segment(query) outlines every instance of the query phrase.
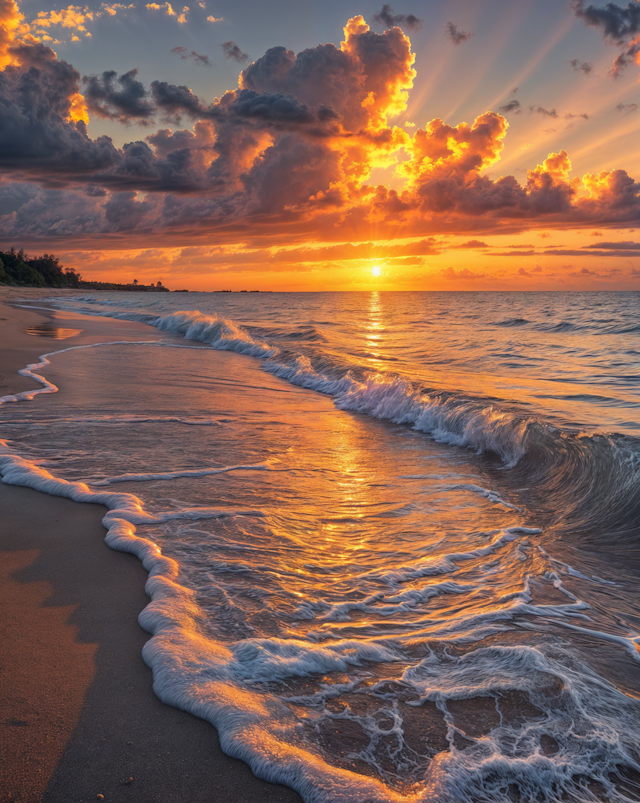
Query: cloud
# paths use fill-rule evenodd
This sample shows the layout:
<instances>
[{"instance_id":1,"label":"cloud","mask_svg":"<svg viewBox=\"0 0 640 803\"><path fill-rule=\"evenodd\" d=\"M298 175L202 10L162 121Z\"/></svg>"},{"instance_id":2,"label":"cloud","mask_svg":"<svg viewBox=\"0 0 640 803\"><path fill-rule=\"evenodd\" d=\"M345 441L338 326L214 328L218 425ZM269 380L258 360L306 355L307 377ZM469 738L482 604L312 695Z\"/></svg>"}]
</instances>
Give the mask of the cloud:
<instances>
[{"instance_id":1,"label":"cloud","mask_svg":"<svg viewBox=\"0 0 640 803\"><path fill-rule=\"evenodd\" d=\"M640 250L640 244L632 241L619 241L615 242L604 242L584 247L586 248L601 249L607 249L620 251L633 250Z\"/></svg>"},{"instance_id":2,"label":"cloud","mask_svg":"<svg viewBox=\"0 0 640 803\"><path fill-rule=\"evenodd\" d=\"M619 103L615 107L618 112L626 116L627 115L636 112L638 109L638 104L634 103L625 104Z\"/></svg>"},{"instance_id":3,"label":"cloud","mask_svg":"<svg viewBox=\"0 0 640 803\"><path fill-rule=\"evenodd\" d=\"M499 107L498 111L503 114L507 114L511 113L518 114L522 114L522 109L520 101L514 98L510 100L505 104Z\"/></svg>"},{"instance_id":4,"label":"cloud","mask_svg":"<svg viewBox=\"0 0 640 803\"><path fill-rule=\"evenodd\" d=\"M247 61L249 57L248 54L244 53L238 45L233 41L227 41L222 44L222 51L225 58L241 63Z\"/></svg>"},{"instance_id":5,"label":"cloud","mask_svg":"<svg viewBox=\"0 0 640 803\"><path fill-rule=\"evenodd\" d=\"M640 250L636 251L627 249L617 250L589 250L567 249L551 249L544 252L545 255L566 256L571 256L586 257L584 256L605 258L620 257L627 258L631 256L640 256Z\"/></svg>"},{"instance_id":6,"label":"cloud","mask_svg":"<svg viewBox=\"0 0 640 803\"><path fill-rule=\"evenodd\" d=\"M83 82L85 86L84 95L89 111L99 117L129 123L134 120L142 124L149 124L155 111L153 104L149 102L147 91L141 82L137 80L138 69L134 69L120 76L114 71L104 71L101 76L83 76Z\"/></svg>"},{"instance_id":7,"label":"cloud","mask_svg":"<svg viewBox=\"0 0 640 803\"><path fill-rule=\"evenodd\" d=\"M160 4L154 2L146 4L145 8L152 10L164 10L168 16L176 16L176 13L171 4L167 2Z\"/></svg>"},{"instance_id":8,"label":"cloud","mask_svg":"<svg viewBox=\"0 0 640 803\"><path fill-rule=\"evenodd\" d=\"M583 74L588 75L592 72L593 68L593 62L581 62L577 59L573 59L568 62L572 67L574 71L578 72L582 72Z\"/></svg>"},{"instance_id":9,"label":"cloud","mask_svg":"<svg viewBox=\"0 0 640 803\"><path fill-rule=\"evenodd\" d=\"M473 34L472 32L466 32L450 21L446 25L446 32L448 37L455 45L459 45L469 40Z\"/></svg>"},{"instance_id":10,"label":"cloud","mask_svg":"<svg viewBox=\"0 0 640 803\"><path fill-rule=\"evenodd\" d=\"M615 78L619 77L625 68L631 63L640 59L640 2L636 0L631 0L626 7L622 7L612 2L607 3L603 8L598 8L592 5L585 6L584 0L572 0L572 7L576 15L588 25L599 30L603 37L607 41L626 48L615 60L610 74Z\"/></svg>"},{"instance_id":11,"label":"cloud","mask_svg":"<svg viewBox=\"0 0 640 803\"><path fill-rule=\"evenodd\" d=\"M484 278L485 274L481 273L475 273L465 268L465 269L456 270L452 267L449 267L441 272L442 276L449 279L472 279L472 280Z\"/></svg>"},{"instance_id":12,"label":"cloud","mask_svg":"<svg viewBox=\"0 0 640 803\"><path fill-rule=\"evenodd\" d=\"M585 113L565 113L564 118L569 120L570 119L581 118L585 120L589 120L589 115Z\"/></svg>"},{"instance_id":13,"label":"cloud","mask_svg":"<svg viewBox=\"0 0 640 803\"><path fill-rule=\"evenodd\" d=\"M207 21L212 22L210 23L215 23L224 21L224 18L220 17L221 18L216 18L215 16L211 15L207 17ZM198 4L202 7L205 7L201 4Z\"/></svg>"},{"instance_id":14,"label":"cloud","mask_svg":"<svg viewBox=\"0 0 640 803\"><path fill-rule=\"evenodd\" d=\"M620 44L627 41L640 33L640 2L633 0L624 8L610 1L604 8L597 8L591 5L585 7L584 0L573 0L572 5L575 14L587 24L600 30L604 37L613 42Z\"/></svg>"},{"instance_id":15,"label":"cloud","mask_svg":"<svg viewBox=\"0 0 640 803\"><path fill-rule=\"evenodd\" d=\"M48 29L54 26L59 26L63 28L71 29L90 35L87 30L86 24L94 19L94 13L86 6L84 7L71 5L66 8L47 12L43 11L38 12L37 16L31 23L31 27L36 36L38 33L38 29Z\"/></svg>"},{"instance_id":16,"label":"cloud","mask_svg":"<svg viewBox=\"0 0 640 803\"><path fill-rule=\"evenodd\" d=\"M447 232L461 239L457 248L487 248L485 237L530 229L640 225L640 185L623 169L574 176L569 156L563 149L530 168L521 182L509 174L493 178L510 127L504 116L491 110L453 126L438 118L408 132L393 121L405 119L409 92L416 74L410 40L397 25L376 34L360 16L348 20L341 45L321 44L298 53L276 46L242 70L237 85L209 103L186 86L155 80L145 87L134 70L120 74L110 70L85 80L86 103L92 115L128 123L167 119L172 124L119 148L107 137L91 138L83 121L73 117L81 83L78 72L41 43L16 43L14 35L4 34L9 63L0 74L0 167L2 178L0 233L30 237L96 237L101 246L125 230L130 241L159 248L161 242L194 242L213 237L221 244L250 243L257 249L297 245L299 262L338 259L411 259L439 253L445 248L435 237ZM372 246L382 231L405 243L390 247ZM375 181L379 166L394 171L393 185ZM616 254L625 248L600 248L601 253ZM192 57L187 48L177 48L174 55ZM352 246L330 251L336 243L356 243ZM531 248L504 249L512 256ZM304 254L302 243L318 246Z\"/></svg>"},{"instance_id":17,"label":"cloud","mask_svg":"<svg viewBox=\"0 0 640 803\"><path fill-rule=\"evenodd\" d=\"M17 32L23 23L24 17L21 13L15 0L0 0L0 70L13 62L13 58L9 51L14 42Z\"/></svg>"},{"instance_id":18,"label":"cloud","mask_svg":"<svg viewBox=\"0 0 640 803\"><path fill-rule=\"evenodd\" d=\"M614 62L610 73L612 77L617 79L628 66L634 61L638 62L640 55L640 37L639 39L631 43L627 50L618 55Z\"/></svg>"},{"instance_id":19,"label":"cloud","mask_svg":"<svg viewBox=\"0 0 640 803\"><path fill-rule=\"evenodd\" d=\"M491 252L490 256L502 256L506 257L523 256L533 256L536 252L533 250L512 250L505 252Z\"/></svg>"},{"instance_id":20,"label":"cloud","mask_svg":"<svg viewBox=\"0 0 640 803\"><path fill-rule=\"evenodd\" d=\"M381 11L373 15L373 21L383 26L387 29L397 26L405 26L411 30L417 30L421 29L423 21L414 15L395 14L391 5L387 4L383 4Z\"/></svg>"},{"instance_id":21,"label":"cloud","mask_svg":"<svg viewBox=\"0 0 640 803\"><path fill-rule=\"evenodd\" d=\"M470 240L464 243L451 246L448 248L459 249L480 249L489 247L485 242L477 240Z\"/></svg>"},{"instance_id":22,"label":"cloud","mask_svg":"<svg viewBox=\"0 0 640 803\"><path fill-rule=\"evenodd\" d=\"M171 53L177 56L183 60L192 60L195 64L199 66L212 67L211 61L207 55L198 54L197 52L193 50L189 51L188 48L182 46L179 46L172 48Z\"/></svg>"},{"instance_id":23,"label":"cloud","mask_svg":"<svg viewBox=\"0 0 640 803\"><path fill-rule=\"evenodd\" d=\"M109 16L116 16L117 12L121 10L125 11L132 9L136 7L135 3L128 5L117 3L110 4L102 3L101 6L101 11L96 13L96 16L101 16L102 14L106 14Z\"/></svg>"},{"instance_id":24,"label":"cloud","mask_svg":"<svg viewBox=\"0 0 640 803\"><path fill-rule=\"evenodd\" d=\"M529 113L535 113L555 119L559 118L559 115L555 108L550 110L548 110L543 107L534 105L529 105Z\"/></svg>"}]
</instances>

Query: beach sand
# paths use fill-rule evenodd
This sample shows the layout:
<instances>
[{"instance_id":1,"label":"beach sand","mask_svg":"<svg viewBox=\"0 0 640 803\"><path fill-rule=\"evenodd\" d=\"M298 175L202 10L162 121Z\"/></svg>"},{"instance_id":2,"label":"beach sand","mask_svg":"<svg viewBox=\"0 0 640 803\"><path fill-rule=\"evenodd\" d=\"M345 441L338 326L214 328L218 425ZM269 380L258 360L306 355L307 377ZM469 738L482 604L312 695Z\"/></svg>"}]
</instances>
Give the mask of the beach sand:
<instances>
[{"instance_id":1,"label":"beach sand","mask_svg":"<svg viewBox=\"0 0 640 803\"><path fill-rule=\"evenodd\" d=\"M222 754L215 729L205 722L162 703L153 695L151 671L142 663L141 650L149 635L138 626L136 617L149 600L143 591L147 574L135 556L111 551L104 543L103 506L85 505L0 483L0 724L0 803L81 803L98 799L144 803L201 803L216 801L290 803L301 800L293 790L256 779L246 765ZM23 333L26 327L47 321L51 314L13 308L4 303L0 307L0 396L39 386L32 380L15 373L43 353L82 342L82 334L61 343ZM42 296L42 292L0 287L0 302ZM155 340L158 333L143 324L121 324L122 339L142 334ZM99 321L84 341L98 339Z\"/></svg>"}]
</instances>

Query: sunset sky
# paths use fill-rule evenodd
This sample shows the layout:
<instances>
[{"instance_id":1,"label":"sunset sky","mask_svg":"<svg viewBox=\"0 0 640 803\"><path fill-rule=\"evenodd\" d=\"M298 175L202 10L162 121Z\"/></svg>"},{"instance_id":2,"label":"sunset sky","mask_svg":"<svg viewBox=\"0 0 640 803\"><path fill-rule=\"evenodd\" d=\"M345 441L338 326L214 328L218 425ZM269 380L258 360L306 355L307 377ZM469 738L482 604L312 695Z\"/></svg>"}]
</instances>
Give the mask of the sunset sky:
<instances>
[{"instance_id":1,"label":"sunset sky","mask_svg":"<svg viewBox=\"0 0 640 803\"><path fill-rule=\"evenodd\" d=\"M38 0L0 0L0 248L23 247L31 254L53 252L89 280L161 282L172 289L350 290L640 289L640 2L596 4L559 0L398 0L391 6L368 0L315 1L189 0L189 5L153 2L53 6Z\"/></svg>"}]
</instances>

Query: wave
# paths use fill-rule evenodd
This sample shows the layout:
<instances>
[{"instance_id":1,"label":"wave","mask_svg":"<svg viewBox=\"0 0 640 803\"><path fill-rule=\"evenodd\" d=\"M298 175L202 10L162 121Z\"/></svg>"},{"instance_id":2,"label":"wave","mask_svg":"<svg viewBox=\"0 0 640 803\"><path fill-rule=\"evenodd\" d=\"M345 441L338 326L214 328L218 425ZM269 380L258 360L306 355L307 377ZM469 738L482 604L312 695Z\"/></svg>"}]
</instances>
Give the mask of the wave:
<instances>
[{"instance_id":1,"label":"wave","mask_svg":"<svg viewBox=\"0 0 640 803\"><path fill-rule=\"evenodd\" d=\"M587 605L569 593L566 605L533 605L529 585L491 610L469 615L464 610L431 628L418 659L408 660L407 647L394 637L369 639L338 638L247 638L227 644L203 636L197 592L181 585L178 562L164 555L154 542L137 534L136 527L174 519L264 515L259 511L208 508L152 512L134 494L91 491L86 484L54 478L46 469L18 455L0 440L0 471L4 482L79 501L106 505L106 542L111 548L137 555L149 573L146 590L151 599L138 621L152 636L143 649L143 658L153 671L154 690L161 700L209 721L218 729L224 753L247 762L258 777L291 786L309 803L348 800L352 803L425 803L436 798L444 802L502 800L505 778L520 801L561 800L582 788L579 775L601 784L609 798L627 802L621 775L640 770L632 740L637 712L625 696L574 658L560 645L492 645L460 651L450 649L452 637L459 645L504 630L506 622L521 614L549 618L571 629L599 637L608 636L572 623ZM495 555L518 539L540 532L534 528L510 527L495 533L489 544L464 552L453 552L405 569L407 574L377 577L396 591L390 595L381 594L307 613L320 624L348 620L351 612L386 616L418 610L436 596L474 593L475 585L442 578L422 589L402 587L411 576L443 575L460 563ZM319 728L329 728L333 743L343 739L345 751L352 759L358 752L380 775L374 778L327 762L304 736L305 724L316 736ZM422 726L432 711L442 732L442 745L434 757L424 756L424 733L418 740L411 732L411 710L420 709ZM402 776L413 788L393 789L393 776L379 761L390 736L402 757ZM371 665L398 666L398 680L380 679L363 688L356 667L367 673ZM481 732L475 731L473 707L486 701L493 711ZM362 747L355 748L351 740L353 731L366 735ZM353 692L363 708L339 702ZM322 677L324 682L308 687L309 677ZM610 636L629 650L635 643ZM524 703L528 716L524 721L518 710ZM329 682L332 672L345 679ZM371 713L366 709L367 701L376 706ZM304 604L298 614L304 620Z\"/></svg>"},{"instance_id":2,"label":"wave","mask_svg":"<svg viewBox=\"0 0 640 803\"><path fill-rule=\"evenodd\" d=\"M637 747L631 743L638 724L621 693L574 660L561 646L497 645L462 652L451 643L463 645L505 630L516 615L534 630L534 618L549 617L558 625L599 638L604 634L562 620L582 617L585 604L573 597L566 604L534 605L529 584L476 615L461 609L445 621L440 615L419 641L421 651L407 660L406 646L394 637L370 639L324 638L248 638L230 645L203 637L196 593L180 584L177 565L152 540L138 536L136 527L172 521L230 517L265 517L265 510L208 507L151 511L133 494L91 491L86 484L55 479L44 467L21 458L0 441L0 471L4 481L81 501L106 504L107 545L138 555L149 574L147 589L152 601L140 616L140 624L153 635L142 655L154 673L154 688L160 699L210 721L219 729L223 751L248 763L257 776L290 785L309 803L345 800L355 803L401 803L439 799L446 803L506 800L597 800L584 785L595 779L610 800L633 800L620 792L621 766L640 771ZM381 374L359 375L334 363L288 353L254 338L236 323L194 312L158 317L164 329L218 348L261 357L267 370L295 384L332 395L337 406L412 427L440 441L498 456L509 474L572 524L594 520L594 510L606 510L610 523L620 514L620 527L630 527L635 518L620 500L637 497L637 441L604 436L574 436L491 400L426 389L401 377ZM474 586L442 577L476 561L491 563L539 528L508 527L488 533L477 547L408 561L392 572L379 571L370 578L394 592L329 606L315 618L330 622L350 621L350 613L385 617L420 609L433 597L473 593ZM329 723L332 734L360 728L370 741L361 754L386 777L373 748L395 738L405 777L417 786L397 792L382 781L330 765L305 737L304 725L314 728ZM387 703L384 719L346 706L341 712L318 714L317 700L335 702L357 682L322 683L313 700L294 681L373 665L399 666L403 676L390 692L388 679L371 685L371 697ZM432 706L444 728L444 746L427 767L424 757L424 732L411 743L409 713L404 726L399 706L409 711ZM499 722L478 736L454 707L457 700L473 706L478 698L489 700ZM167 479L233 470L265 470L261 464L108 477L102 483ZM457 483L444 488L466 491L509 506L498 494L478 485ZM294 715L270 684L280 681L299 696L289 698L306 716ZM522 721L513 711L522 699L540 713ZM638 660L637 640L610 636ZM426 588L409 589L404 585L418 578L435 578ZM294 732L293 745L277 737ZM556 588L563 590L558 576L549 575ZM346 740L345 750L351 757L356 749ZM50 383L42 392L56 392Z\"/></svg>"},{"instance_id":3,"label":"wave","mask_svg":"<svg viewBox=\"0 0 640 803\"><path fill-rule=\"evenodd\" d=\"M403 424L426 434L436 441L498 457L505 469L512 470L517 482L529 487L528 495L540 510L548 510L552 518L550 522L581 533L593 534L603 522L611 535L618 533L629 543L640 533L640 442L631 436L612 434L578 434L567 432L497 401L453 391L427 389L393 373L371 373L361 366L339 362L337 358L325 352L313 357L282 349L264 340L255 338L238 323L215 315L204 315L196 311L181 311L159 316L130 311L114 313L110 310L96 314L145 322L161 330L203 343L215 349L232 351L262 359L265 370L295 385L332 396L337 409L362 413L398 424ZM78 346L50 353L20 372L40 382L44 388L0 398L0 403L30 399L39 393L53 393L57 388L36 372L48 364L48 357L65 351L93 346ZM180 347L175 344L140 341L141 345ZM131 302L108 302L121 308ZM570 328L574 325L563 322L554 326Z\"/></svg>"},{"instance_id":4,"label":"wave","mask_svg":"<svg viewBox=\"0 0 640 803\"><path fill-rule=\"evenodd\" d=\"M525 318L510 318L495 323L494 325L504 327L519 327L524 326L532 322Z\"/></svg>"},{"instance_id":5,"label":"wave","mask_svg":"<svg viewBox=\"0 0 640 803\"><path fill-rule=\"evenodd\" d=\"M126 482L137 482L167 480L190 477L197 478L215 475L237 471L266 471L271 470L271 465L264 463L263 464L226 466L214 468L208 468L177 470L172 472L140 473L129 473L105 478L91 483L94 487L105 486L115 483Z\"/></svg>"}]
</instances>

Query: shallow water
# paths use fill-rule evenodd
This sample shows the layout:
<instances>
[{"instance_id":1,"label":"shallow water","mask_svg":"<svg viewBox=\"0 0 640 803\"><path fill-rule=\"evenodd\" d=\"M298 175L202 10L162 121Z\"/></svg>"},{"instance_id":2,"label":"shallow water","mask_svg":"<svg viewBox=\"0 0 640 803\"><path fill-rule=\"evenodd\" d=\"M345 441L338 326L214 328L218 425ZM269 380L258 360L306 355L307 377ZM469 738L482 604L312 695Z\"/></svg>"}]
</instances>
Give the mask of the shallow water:
<instances>
[{"instance_id":1,"label":"shallow water","mask_svg":"<svg viewBox=\"0 0 640 803\"><path fill-rule=\"evenodd\" d=\"M258 775L292 785L309 801L615 801L640 800L638 552L639 294L373 294L158 294L157 298L100 294L56 303L73 310L146 322L166 333L166 341L73 347L73 338L39 370L54 392L0 407L2 479L109 505L110 545L138 553L151 571L148 590L153 598L140 621L154 636L144 649L159 697L213 721L226 751L247 761Z\"/></svg>"}]
</instances>

